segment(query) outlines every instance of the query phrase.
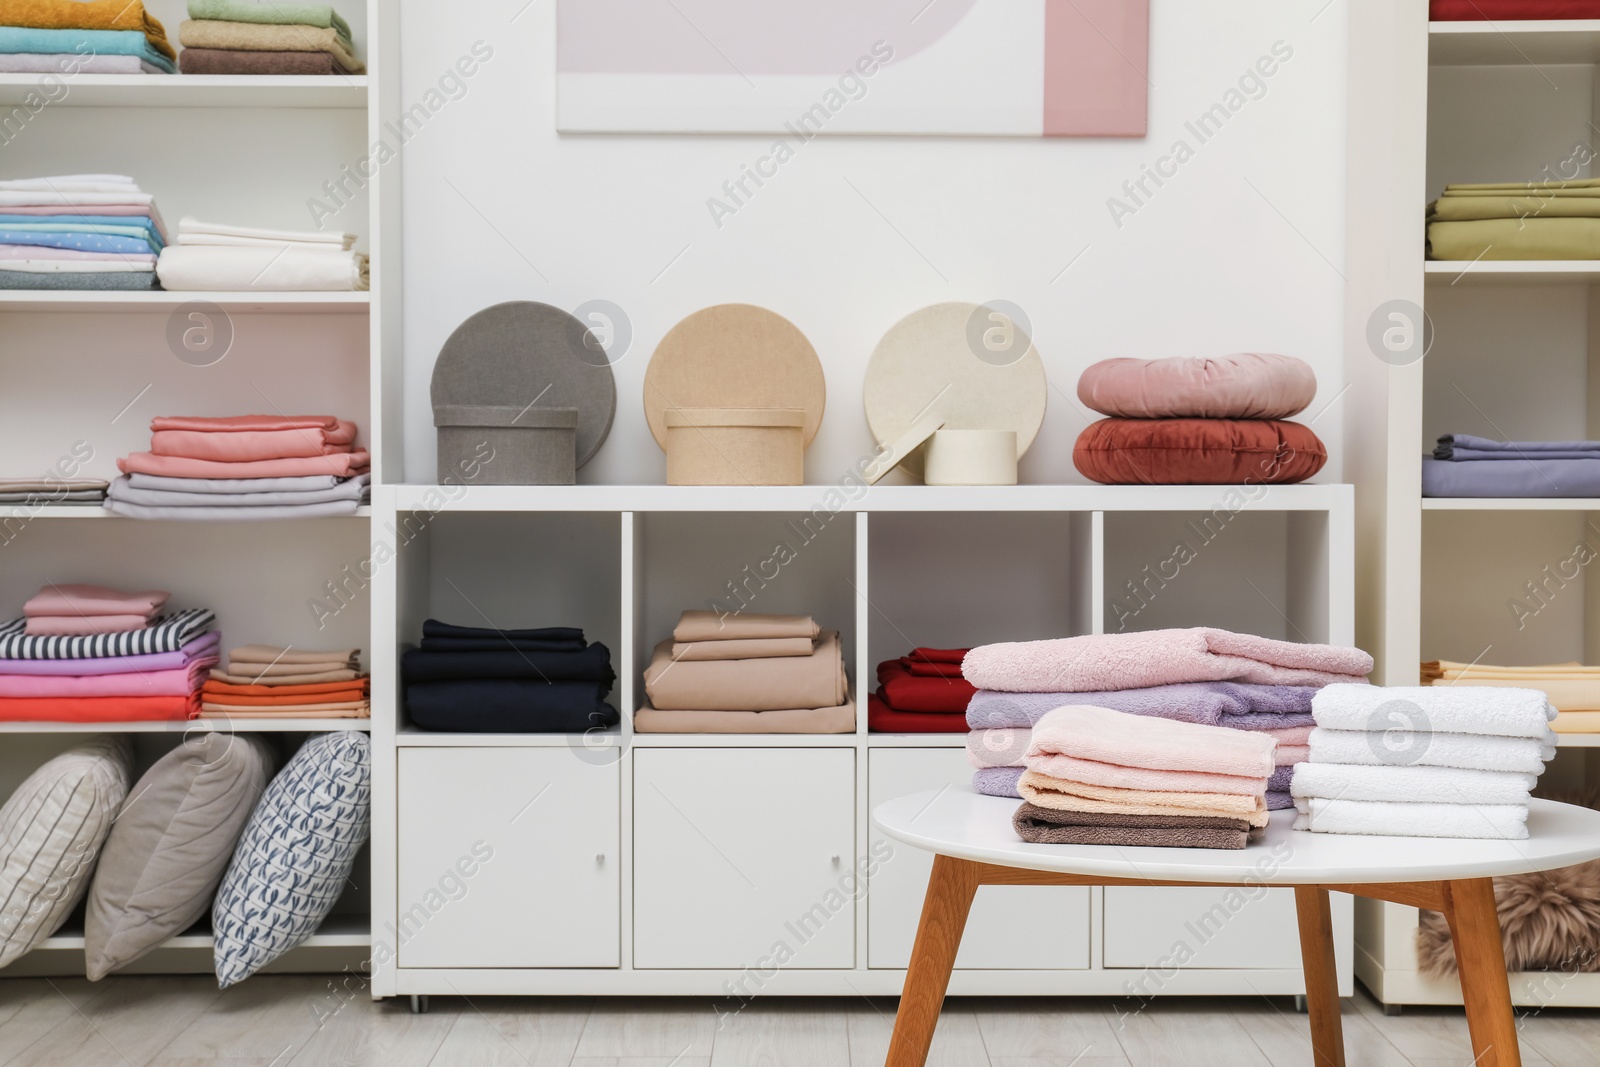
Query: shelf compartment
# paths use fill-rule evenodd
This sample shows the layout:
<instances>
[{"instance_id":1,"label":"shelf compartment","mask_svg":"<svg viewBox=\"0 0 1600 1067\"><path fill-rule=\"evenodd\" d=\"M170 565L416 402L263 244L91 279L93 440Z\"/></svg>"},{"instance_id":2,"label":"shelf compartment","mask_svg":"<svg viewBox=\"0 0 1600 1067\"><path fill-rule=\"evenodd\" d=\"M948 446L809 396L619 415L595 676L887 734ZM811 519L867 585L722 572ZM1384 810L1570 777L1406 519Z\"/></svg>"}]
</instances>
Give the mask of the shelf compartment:
<instances>
[{"instance_id":1,"label":"shelf compartment","mask_svg":"<svg viewBox=\"0 0 1600 1067\"><path fill-rule=\"evenodd\" d=\"M0 312L90 312L171 311L186 303L209 303L233 312L368 314L371 302L370 291L306 292L183 292L160 290L143 291L0 290Z\"/></svg>"},{"instance_id":2,"label":"shelf compartment","mask_svg":"<svg viewBox=\"0 0 1600 1067\"><path fill-rule=\"evenodd\" d=\"M69 91L49 106L161 108L367 108L369 76L268 76L264 75L102 74L81 73L59 77ZM39 95L44 73L0 74L0 104L9 109L21 104L32 94Z\"/></svg>"},{"instance_id":3,"label":"shelf compartment","mask_svg":"<svg viewBox=\"0 0 1600 1067\"><path fill-rule=\"evenodd\" d=\"M1430 22L1429 27L1429 66L1474 66L1556 64L1592 64L1600 62L1600 20L1550 20L1478 22Z\"/></svg>"},{"instance_id":4,"label":"shelf compartment","mask_svg":"<svg viewBox=\"0 0 1600 1067\"><path fill-rule=\"evenodd\" d=\"M1424 263L1427 286L1474 285L1539 285L1592 283L1600 279L1600 260L1556 261L1455 261L1431 260Z\"/></svg>"}]
</instances>

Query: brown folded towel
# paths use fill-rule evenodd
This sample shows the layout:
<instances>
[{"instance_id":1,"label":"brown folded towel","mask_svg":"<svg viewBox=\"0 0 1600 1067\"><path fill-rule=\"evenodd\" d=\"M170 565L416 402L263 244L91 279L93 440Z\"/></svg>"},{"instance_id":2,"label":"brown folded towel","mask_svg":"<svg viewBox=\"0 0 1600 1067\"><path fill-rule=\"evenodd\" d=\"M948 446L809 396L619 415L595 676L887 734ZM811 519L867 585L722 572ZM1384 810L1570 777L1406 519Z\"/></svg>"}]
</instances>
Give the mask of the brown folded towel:
<instances>
[{"instance_id":1,"label":"brown folded towel","mask_svg":"<svg viewBox=\"0 0 1600 1067\"><path fill-rule=\"evenodd\" d=\"M253 670L254 665L239 665L237 674L217 669L210 671L211 679L234 685L252 685L281 686L330 682L350 681L363 676L353 670L325 670L312 673L265 675Z\"/></svg>"},{"instance_id":2,"label":"brown folded towel","mask_svg":"<svg viewBox=\"0 0 1600 1067\"><path fill-rule=\"evenodd\" d=\"M189 47L177 57L180 73L196 75L246 75L313 76L357 73L342 66L335 55L329 52L281 51L255 51Z\"/></svg>"},{"instance_id":3,"label":"brown folded towel","mask_svg":"<svg viewBox=\"0 0 1600 1067\"><path fill-rule=\"evenodd\" d=\"M684 611L673 633L673 639L680 643L707 641L802 637L814 639L820 635L820 628L810 615L723 614L711 611Z\"/></svg>"},{"instance_id":4,"label":"brown folded towel","mask_svg":"<svg viewBox=\"0 0 1600 1067\"><path fill-rule=\"evenodd\" d=\"M190 19L180 24L179 39L183 47L267 52L292 51L332 54L341 66L354 73L364 73L364 65L346 50L336 29L294 24L264 24Z\"/></svg>"},{"instance_id":5,"label":"brown folded towel","mask_svg":"<svg viewBox=\"0 0 1600 1067\"><path fill-rule=\"evenodd\" d=\"M683 642L675 642L672 646L671 655L674 660L700 661L808 656L815 652L815 640L808 637L762 638Z\"/></svg>"},{"instance_id":6,"label":"brown folded towel","mask_svg":"<svg viewBox=\"0 0 1600 1067\"><path fill-rule=\"evenodd\" d=\"M229 664L296 665L319 665L327 663L338 663L353 668L358 665L360 648L332 650L297 649L291 647L259 645L247 645L228 651Z\"/></svg>"},{"instance_id":7,"label":"brown folded towel","mask_svg":"<svg viewBox=\"0 0 1600 1067\"><path fill-rule=\"evenodd\" d=\"M1208 817L1156 816L1076 812L1044 808L1025 802L1014 812L1013 825L1020 839L1030 843L1243 849L1249 841L1259 839L1265 830L1251 827L1245 820Z\"/></svg>"},{"instance_id":8,"label":"brown folded towel","mask_svg":"<svg viewBox=\"0 0 1600 1067\"><path fill-rule=\"evenodd\" d=\"M812 709L789 709L756 711L657 710L647 701L635 715L635 732L646 733L813 734L837 734L855 732L855 705L849 701L836 707Z\"/></svg>"},{"instance_id":9,"label":"brown folded towel","mask_svg":"<svg viewBox=\"0 0 1600 1067\"><path fill-rule=\"evenodd\" d=\"M671 660L672 641L658 643L644 675L646 692L654 707L665 710L758 711L839 706L846 700L846 679L838 631L824 631L813 655L755 659L706 661Z\"/></svg>"}]
</instances>

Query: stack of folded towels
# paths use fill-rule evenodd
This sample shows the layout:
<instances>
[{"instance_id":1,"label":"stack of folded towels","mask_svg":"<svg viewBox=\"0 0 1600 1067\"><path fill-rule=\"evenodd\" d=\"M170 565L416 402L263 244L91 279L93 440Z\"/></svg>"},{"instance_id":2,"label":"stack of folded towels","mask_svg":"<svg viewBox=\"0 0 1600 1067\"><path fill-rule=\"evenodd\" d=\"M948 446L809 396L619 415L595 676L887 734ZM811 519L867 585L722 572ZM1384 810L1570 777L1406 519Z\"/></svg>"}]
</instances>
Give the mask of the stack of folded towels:
<instances>
[{"instance_id":1,"label":"stack of folded towels","mask_svg":"<svg viewBox=\"0 0 1600 1067\"><path fill-rule=\"evenodd\" d=\"M48 473L45 477L0 478L0 503L36 507L62 505L98 505L104 501L109 483L101 479L61 478Z\"/></svg>"},{"instance_id":2,"label":"stack of folded towels","mask_svg":"<svg viewBox=\"0 0 1600 1067\"><path fill-rule=\"evenodd\" d=\"M104 74L172 74L175 53L160 22L147 12L140 0L9 0L0 7L0 73L51 73L67 76L83 73Z\"/></svg>"},{"instance_id":3,"label":"stack of folded towels","mask_svg":"<svg viewBox=\"0 0 1600 1067\"><path fill-rule=\"evenodd\" d=\"M1065 706L1048 712L1034 729L1019 787L1025 802L1014 812L1013 825L1023 841L1052 844L1090 844L1239 849L1261 835L1269 820L1264 794L1273 765L1274 739L1264 734L1135 715L1093 706Z\"/></svg>"},{"instance_id":4,"label":"stack of folded towels","mask_svg":"<svg viewBox=\"0 0 1600 1067\"><path fill-rule=\"evenodd\" d=\"M355 234L275 230L209 223L186 217L180 220L176 242L161 249L155 268L164 289L178 291L364 291L370 288L368 256L352 250Z\"/></svg>"},{"instance_id":5,"label":"stack of folded towels","mask_svg":"<svg viewBox=\"0 0 1600 1067\"><path fill-rule=\"evenodd\" d=\"M256 0L188 0L188 20L180 24L179 37L184 50L179 59L179 69L186 74L275 75L363 74L365 66L355 58L349 25L330 6L302 2L261 3Z\"/></svg>"},{"instance_id":6,"label":"stack of folded towels","mask_svg":"<svg viewBox=\"0 0 1600 1067\"><path fill-rule=\"evenodd\" d=\"M656 645L644 676L647 698L634 717L637 732L690 733L854 733L855 711L849 695L839 632L822 630L811 616L789 615L720 614L712 611L684 611L670 638Z\"/></svg>"},{"instance_id":7,"label":"stack of folded towels","mask_svg":"<svg viewBox=\"0 0 1600 1067\"><path fill-rule=\"evenodd\" d=\"M1443 195L1429 206L1427 233L1429 258L1440 260L1575 260L1600 258L1600 179L1575 179L1567 181L1446 185Z\"/></svg>"},{"instance_id":8,"label":"stack of folded towels","mask_svg":"<svg viewBox=\"0 0 1600 1067\"><path fill-rule=\"evenodd\" d=\"M162 591L129 592L88 584L48 584L25 603L24 616L0 627L0 719L14 721L112 722L189 719L199 714L201 684L207 670L218 662L219 635L209 631L215 617L209 610L198 609L162 614L170 595Z\"/></svg>"},{"instance_id":9,"label":"stack of folded towels","mask_svg":"<svg viewBox=\"0 0 1600 1067\"><path fill-rule=\"evenodd\" d=\"M539 733L579 733L618 725L621 716L606 700L616 678L606 645L586 642L582 629L559 627L507 630L458 626L430 619L424 622L420 648L404 652L402 668L406 708L413 723L423 729L458 732Z\"/></svg>"},{"instance_id":10,"label":"stack of folded towels","mask_svg":"<svg viewBox=\"0 0 1600 1067\"><path fill-rule=\"evenodd\" d=\"M1050 711L1068 705L1091 705L1130 714L1262 734L1276 744L1266 795L1269 810L1292 807L1289 791L1294 765L1310 757L1307 743L1313 728L1312 701L1320 687L1337 682L1364 682L1373 659L1359 649L1281 641L1205 627L1100 635L976 647L963 660L963 674L978 690L968 707L968 754L974 768L973 789L992 796L1019 797L1018 786L1035 725Z\"/></svg>"},{"instance_id":11,"label":"stack of folded towels","mask_svg":"<svg viewBox=\"0 0 1600 1067\"><path fill-rule=\"evenodd\" d=\"M1556 733L1600 733L1600 667L1588 666L1575 662L1529 667L1507 667L1476 663L1469 664L1450 661L1430 661L1420 665L1423 684L1476 687L1512 687L1537 689L1543 692L1558 714L1550 725Z\"/></svg>"},{"instance_id":12,"label":"stack of folded towels","mask_svg":"<svg viewBox=\"0 0 1600 1067\"><path fill-rule=\"evenodd\" d=\"M330 416L251 416L217 417L159 417L151 421L151 450L117 460L123 475L111 483L105 507L116 514L135 518L219 520L290 519L355 514L370 490L369 453L356 445L356 424Z\"/></svg>"},{"instance_id":13,"label":"stack of folded towels","mask_svg":"<svg viewBox=\"0 0 1600 1067\"><path fill-rule=\"evenodd\" d=\"M1440 436L1431 457L1423 457L1422 496L1430 497L1581 498L1600 496L1600 441L1532 442L1504 442L1462 434Z\"/></svg>"},{"instance_id":14,"label":"stack of folded towels","mask_svg":"<svg viewBox=\"0 0 1600 1067\"><path fill-rule=\"evenodd\" d=\"M325 651L297 649L292 646L249 645L229 651L226 668L212 670L202 689L203 713L234 718L370 718L369 676L360 670L360 649Z\"/></svg>"},{"instance_id":15,"label":"stack of folded towels","mask_svg":"<svg viewBox=\"0 0 1600 1067\"><path fill-rule=\"evenodd\" d=\"M1526 839L1529 795L1556 747L1549 721L1556 715L1542 692L1529 689L1454 687L1388 687L1333 685L1319 692L1313 704L1317 727L1310 736L1310 761L1297 767L1291 784L1297 810L1295 829L1341 834L1510 840Z\"/></svg>"},{"instance_id":16,"label":"stack of folded towels","mask_svg":"<svg viewBox=\"0 0 1600 1067\"><path fill-rule=\"evenodd\" d=\"M1326 447L1307 425L1284 421L1307 408L1316 394L1316 377L1310 366L1297 358L1275 354L1241 353L1212 358L1108 359L1090 366L1079 379L1078 396L1084 405L1109 417L1087 426L1075 443L1073 458L1078 471L1093 481L1109 484L1271 484L1298 482L1315 474L1326 462Z\"/></svg>"},{"instance_id":17,"label":"stack of folded towels","mask_svg":"<svg viewBox=\"0 0 1600 1067\"><path fill-rule=\"evenodd\" d=\"M928 733L964 732L966 728L965 711L976 689L961 676L961 664L968 650L915 648L908 655L878 663L879 689L868 698L868 729L879 732Z\"/></svg>"},{"instance_id":18,"label":"stack of folded towels","mask_svg":"<svg viewBox=\"0 0 1600 1067\"><path fill-rule=\"evenodd\" d=\"M36 290L147 290L157 288L156 259L165 246L166 231L150 194L142 192L130 176L102 174L82 174L0 181L0 288Z\"/></svg>"}]
</instances>

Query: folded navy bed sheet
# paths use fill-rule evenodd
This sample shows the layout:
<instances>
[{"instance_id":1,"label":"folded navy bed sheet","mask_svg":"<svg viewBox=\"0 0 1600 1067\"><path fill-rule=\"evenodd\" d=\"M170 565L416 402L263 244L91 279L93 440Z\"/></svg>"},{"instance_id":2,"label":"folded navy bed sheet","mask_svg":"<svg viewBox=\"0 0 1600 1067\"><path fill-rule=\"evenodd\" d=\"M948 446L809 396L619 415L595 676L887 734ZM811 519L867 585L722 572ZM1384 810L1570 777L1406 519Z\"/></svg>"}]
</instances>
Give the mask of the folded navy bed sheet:
<instances>
[{"instance_id":1,"label":"folded navy bed sheet","mask_svg":"<svg viewBox=\"0 0 1600 1067\"><path fill-rule=\"evenodd\" d=\"M598 642L578 650L560 651L507 649L503 646L498 651L420 649L407 651L402 658L403 677L409 682L498 678L562 681L579 680L604 681L608 689L616 677L611 664L609 648Z\"/></svg>"}]
</instances>

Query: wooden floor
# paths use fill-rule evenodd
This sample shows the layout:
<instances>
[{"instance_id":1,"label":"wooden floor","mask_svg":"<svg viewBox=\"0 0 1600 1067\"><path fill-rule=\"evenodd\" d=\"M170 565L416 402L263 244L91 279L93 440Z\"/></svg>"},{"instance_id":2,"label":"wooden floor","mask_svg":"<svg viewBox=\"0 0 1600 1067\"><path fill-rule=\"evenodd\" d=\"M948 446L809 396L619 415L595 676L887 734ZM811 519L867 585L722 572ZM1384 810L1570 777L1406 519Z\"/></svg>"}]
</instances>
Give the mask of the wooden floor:
<instances>
[{"instance_id":1,"label":"wooden floor","mask_svg":"<svg viewBox=\"0 0 1600 1067\"><path fill-rule=\"evenodd\" d=\"M19 1067L428 1067L878 1067L887 1051L893 1000L774 1000L753 1002L739 1014L719 1019L728 1004L703 1000L435 998L429 1015L412 1016L404 999L382 1002L336 996L326 977L258 977L220 995L209 978L112 978L94 985L80 979L0 979L0 1064ZM947 1003L930 1063L939 1067L1178 1067L1304 1067L1312 1062L1306 1022L1285 999L1168 999L1132 1013L1135 1002L1095 1000L965 999ZM1460 1011L1412 1008L1398 1018L1387 1018L1364 993L1345 1003L1345 1031L1351 1067L1441 1067L1472 1063ZM1549 1011L1521 1019L1523 1061L1530 1067L1591 1067L1600 1062L1600 1011Z\"/></svg>"}]
</instances>

